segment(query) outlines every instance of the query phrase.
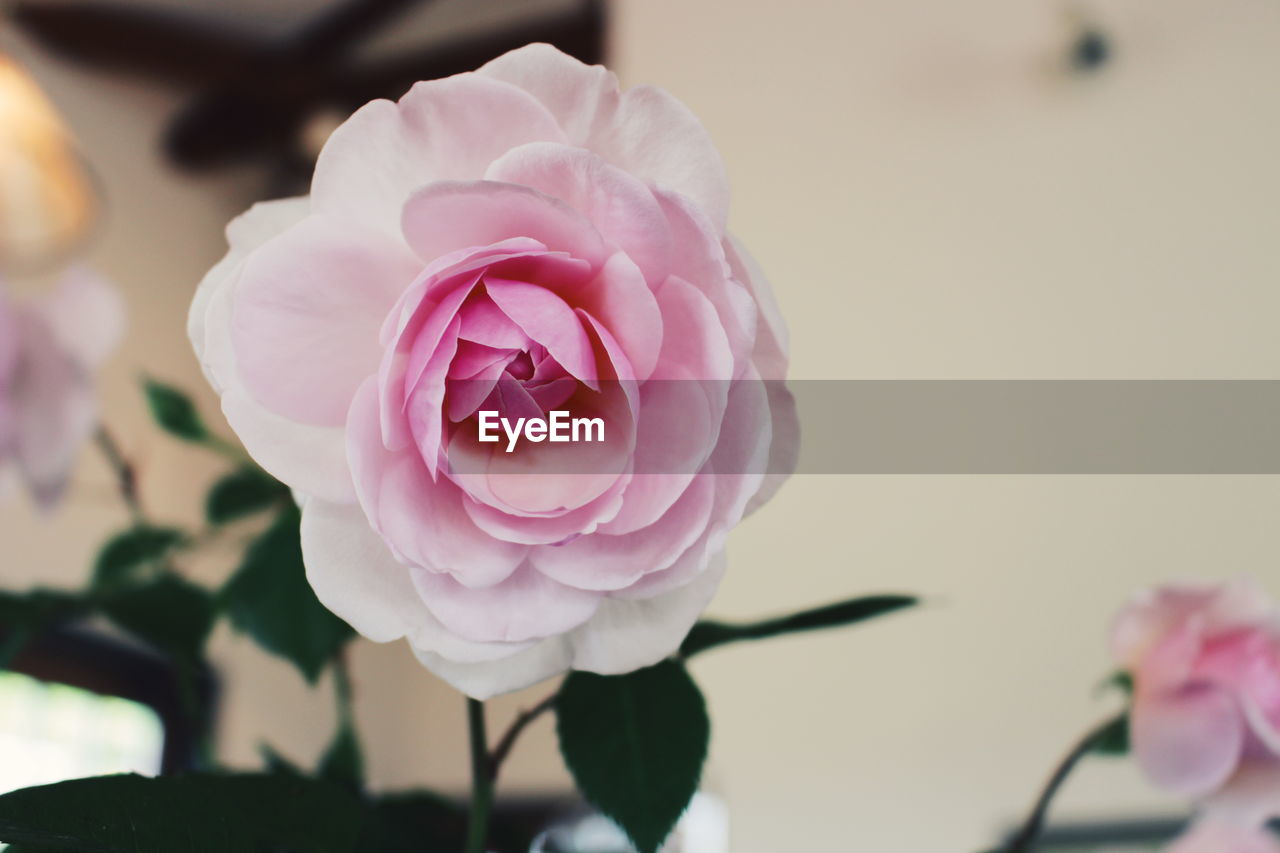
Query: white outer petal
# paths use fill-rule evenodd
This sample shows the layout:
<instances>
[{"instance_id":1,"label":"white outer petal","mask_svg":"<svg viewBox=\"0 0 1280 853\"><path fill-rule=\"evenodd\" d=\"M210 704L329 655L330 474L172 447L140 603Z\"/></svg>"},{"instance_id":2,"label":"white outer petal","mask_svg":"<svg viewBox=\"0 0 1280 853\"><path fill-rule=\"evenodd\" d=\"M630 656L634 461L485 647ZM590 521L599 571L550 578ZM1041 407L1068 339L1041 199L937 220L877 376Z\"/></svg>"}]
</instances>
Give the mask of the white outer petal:
<instances>
[{"instance_id":1,"label":"white outer petal","mask_svg":"<svg viewBox=\"0 0 1280 853\"><path fill-rule=\"evenodd\" d=\"M306 426L278 416L257 403L239 382L231 339L232 302L245 262L256 249L306 217L310 211L309 198L301 197L258 203L227 225L228 253L207 273L196 291L188 318L188 334L210 385L221 395L224 415L256 460L274 476L303 493L337 501L350 501L354 496L346 460L344 428Z\"/></svg>"},{"instance_id":2,"label":"white outer petal","mask_svg":"<svg viewBox=\"0 0 1280 853\"><path fill-rule=\"evenodd\" d=\"M450 656L447 651L422 644L423 637L413 638L414 654L424 666L467 695L481 700L524 688L572 669L615 675L652 665L676 652L695 621L713 597L726 566L723 551L713 556L705 569L688 584L652 598L641 600L606 599L589 622L567 634L547 638L502 658L481 662L464 662Z\"/></svg>"},{"instance_id":3,"label":"white outer petal","mask_svg":"<svg viewBox=\"0 0 1280 853\"><path fill-rule=\"evenodd\" d=\"M387 642L406 637L416 646L430 647L466 665L513 655L533 645L529 643L474 643L463 640L445 630L429 611L411 581L409 568L397 561L357 505L335 503L311 497L302 504L301 542L308 581L322 603L364 636L376 642Z\"/></svg>"}]
</instances>

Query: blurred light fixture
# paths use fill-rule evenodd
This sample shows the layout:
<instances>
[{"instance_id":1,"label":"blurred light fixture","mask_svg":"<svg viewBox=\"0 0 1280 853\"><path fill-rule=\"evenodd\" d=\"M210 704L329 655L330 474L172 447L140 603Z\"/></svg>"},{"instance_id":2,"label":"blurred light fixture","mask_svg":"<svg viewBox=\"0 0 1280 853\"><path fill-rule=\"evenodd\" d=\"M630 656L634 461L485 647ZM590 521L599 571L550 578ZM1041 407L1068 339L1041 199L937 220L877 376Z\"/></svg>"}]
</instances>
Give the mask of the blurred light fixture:
<instances>
[{"instance_id":1,"label":"blurred light fixture","mask_svg":"<svg viewBox=\"0 0 1280 853\"><path fill-rule=\"evenodd\" d=\"M64 258L82 243L95 217L97 202L94 189L61 119L35 81L8 56L0 52L0 271L7 273L36 270Z\"/></svg>"}]
</instances>

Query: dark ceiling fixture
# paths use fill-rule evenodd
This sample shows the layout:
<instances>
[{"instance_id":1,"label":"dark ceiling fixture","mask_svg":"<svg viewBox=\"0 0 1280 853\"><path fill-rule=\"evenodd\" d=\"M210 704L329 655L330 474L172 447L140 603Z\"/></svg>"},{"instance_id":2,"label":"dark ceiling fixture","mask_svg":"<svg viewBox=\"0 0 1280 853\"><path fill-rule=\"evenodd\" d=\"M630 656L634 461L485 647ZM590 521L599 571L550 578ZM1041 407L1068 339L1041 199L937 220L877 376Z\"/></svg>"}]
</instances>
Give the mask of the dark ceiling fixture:
<instances>
[{"instance_id":1,"label":"dark ceiling fixture","mask_svg":"<svg viewBox=\"0 0 1280 853\"><path fill-rule=\"evenodd\" d=\"M583 0L567 11L519 21L497 29L376 60L356 61L351 56L364 40L412 7L427 5L432 0L348 0L311 19L286 39L269 39L204 16L76 0L69 2L22 0L11 5L11 21L52 53L102 70L138 76L161 84L195 90L195 98L174 117L163 142L169 158L182 168L204 170L255 160L287 165L301 157L300 133L310 118L328 111L348 113L375 97L399 98L414 82L468 71L507 51L531 42L545 41L590 64L603 62L605 27L603 0Z\"/></svg>"}]
</instances>

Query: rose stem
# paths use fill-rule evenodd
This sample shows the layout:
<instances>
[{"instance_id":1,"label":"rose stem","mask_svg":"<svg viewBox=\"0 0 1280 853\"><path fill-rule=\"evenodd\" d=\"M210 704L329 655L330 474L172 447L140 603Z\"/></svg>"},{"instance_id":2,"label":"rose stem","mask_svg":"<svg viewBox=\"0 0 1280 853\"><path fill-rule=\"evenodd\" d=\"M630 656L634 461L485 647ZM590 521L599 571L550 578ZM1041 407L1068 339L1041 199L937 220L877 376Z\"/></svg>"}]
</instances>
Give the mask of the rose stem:
<instances>
[{"instance_id":1,"label":"rose stem","mask_svg":"<svg viewBox=\"0 0 1280 853\"><path fill-rule=\"evenodd\" d=\"M145 515L138 492L136 470L131 462L125 457L117 441L105 426L99 426L95 434L95 440L116 477L120 494L135 524L145 524Z\"/></svg>"},{"instance_id":2,"label":"rose stem","mask_svg":"<svg viewBox=\"0 0 1280 853\"><path fill-rule=\"evenodd\" d=\"M496 781L502 764L508 756L521 733L540 716L554 708L558 692L554 692L533 707L519 713L491 752L488 761L490 779Z\"/></svg>"},{"instance_id":3,"label":"rose stem","mask_svg":"<svg viewBox=\"0 0 1280 853\"><path fill-rule=\"evenodd\" d=\"M493 779L491 774L485 725L484 706L482 702L468 697L467 704L470 741L472 780L472 796L466 853L485 853L489 815L493 798Z\"/></svg>"},{"instance_id":4,"label":"rose stem","mask_svg":"<svg viewBox=\"0 0 1280 853\"><path fill-rule=\"evenodd\" d=\"M1063 784L1077 764L1090 753L1106 735L1109 729L1118 724L1123 718L1121 714L1102 723L1090 730L1062 760L1051 776L1022 828L1003 849L1005 853L1031 853L1043 829L1051 803Z\"/></svg>"}]
</instances>

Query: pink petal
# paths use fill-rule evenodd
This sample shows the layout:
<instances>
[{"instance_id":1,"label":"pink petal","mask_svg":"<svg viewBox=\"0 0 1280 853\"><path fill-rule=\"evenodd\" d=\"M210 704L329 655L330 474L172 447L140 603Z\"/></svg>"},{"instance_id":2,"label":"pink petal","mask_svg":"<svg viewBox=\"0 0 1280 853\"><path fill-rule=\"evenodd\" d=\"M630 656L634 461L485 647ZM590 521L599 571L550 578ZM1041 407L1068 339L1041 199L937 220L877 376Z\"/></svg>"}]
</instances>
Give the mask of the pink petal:
<instances>
[{"instance_id":1,"label":"pink petal","mask_svg":"<svg viewBox=\"0 0 1280 853\"><path fill-rule=\"evenodd\" d=\"M513 147L532 141L563 141L564 136L552 115L533 97L515 86L472 73L417 84L396 103L378 99L361 108L331 135L318 159L310 191L315 210L398 235L404 202L414 190L436 181L469 180L481 177L490 162Z\"/></svg>"},{"instance_id":2,"label":"pink petal","mask_svg":"<svg viewBox=\"0 0 1280 853\"><path fill-rule=\"evenodd\" d=\"M461 324L459 335L464 339L493 348L503 349L524 350L530 345L531 341L524 331L496 306L488 296L483 294L465 304L460 312Z\"/></svg>"},{"instance_id":3,"label":"pink petal","mask_svg":"<svg viewBox=\"0 0 1280 853\"><path fill-rule=\"evenodd\" d=\"M607 597L593 618L572 635L574 669L605 674L621 674L652 665L676 652L697 619L713 598L725 570L725 555L721 552L705 558L699 572L688 581L660 595L644 599L625 599L614 596Z\"/></svg>"},{"instance_id":4,"label":"pink petal","mask_svg":"<svg viewBox=\"0 0 1280 853\"><path fill-rule=\"evenodd\" d=\"M767 380L782 380L787 374L789 343L788 331L769 282L754 259L739 242L729 236L724 244L727 259L735 279L746 286L757 306L756 341L752 358L761 376Z\"/></svg>"},{"instance_id":5,"label":"pink petal","mask_svg":"<svg viewBox=\"0 0 1280 853\"><path fill-rule=\"evenodd\" d=\"M441 181L427 185L414 193L404 206L402 220L403 234L409 245L423 260L430 261L459 250L486 246L516 237L536 240L552 251L561 251L596 266L603 262L608 253L598 232L583 216L562 202L526 187L489 181Z\"/></svg>"},{"instance_id":6,"label":"pink petal","mask_svg":"<svg viewBox=\"0 0 1280 853\"><path fill-rule=\"evenodd\" d=\"M355 496L345 450L345 430L341 427L322 427L291 421L265 408L237 385L227 389L222 395L222 411L232 429L254 460L269 473L302 494L340 503L351 503Z\"/></svg>"},{"instance_id":7,"label":"pink petal","mask_svg":"<svg viewBox=\"0 0 1280 853\"><path fill-rule=\"evenodd\" d=\"M719 234L707 216L686 197L664 190L655 190L655 195L668 222L673 241L673 274L699 289L713 305L729 340L736 364L745 366L757 341L759 307L746 282L734 279ZM763 282L764 293L770 298L767 282ZM783 358L783 372L778 378L785 375L785 357ZM761 334L769 334L767 327Z\"/></svg>"},{"instance_id":8,"label":"pink petal","mask_svg":"<svg viewBox=\"0 0 1280 853\"><path fill-rule=\"evenodd\" d=\"M20 346L17 369L8 390L13 450L18 466L36 502L44 508L51 508L62 496L81 448L96 424L97 407L92 380L75 356L62 349L52 330L34 310L22 308L18 315Z\"/></svg>"},{"instance_id":9,"label":"pink petal","mask_svg":"<svg viewBox=\"0 0 1280 853\"><path fill-rule=\"evenodd\" d=\"M248 391L266 408L293 420L323 426L342 425L353 394L365 378L376 372L380 358L379 327L402 291L412 282L421 264L390 238L327 217L310 217L259 248L247 259L234 297L231 334L240 377Z\"/></svg>"},{"instance_id":10,"label":"pink petal","mask_svg":"<svg viewBox=\"0 0 1280 853\"><path fill-rule=\"evenodd\" d=\"M629 256L652 286L660 284L669 273L672 260L671 238L666 219L653 194L645 184L587 150L550 143L531 143L510 151L491 165L485 176L488 180L530 187L566 203L592 223L606 241Z\"/></svg>"},{"instance_id":11,"label":"pink petal","mask_svg":"<svg viewBox=\"0 0 1280 853\"><path fill-rule=\"evenodd\" d=\"M687 196L706 212L718 231L723 232L727 218L728 186L723 163L703 125L681 102L662 90L644 85L619 95L616 78L600 66L589 67L547 45L530 45L493 60L477 73L510 82L533 94L546 106L564 128L570 144L586 148L651 185L663 186Z\"/></svg>"},{"instance_id":12,"label":"pink petal","mask_svg":"<svg viewBox=\"0 0 1280 853\"><path fill-rule=\"evenodd\" d=\"M411 308L401 308L407 315L393 339L385 347L378 370L378 381L383 443L390 449L397 450L408 445L415 437L406 415L411 391L425 395L416 403L420 418L429 417L431 404L439 408L443 401L445 373L455 351L460 323L457 317L458 310L471 293L478 279L478 273L472 272L447 280L451 290L436 294L435 300L426 297L429 278L407 291L402 302L418 300ZM436 384L423 387L423 375L429 366L433 366L432 377ZM427 456L430 466L434 457Z\"/></svg>"},{"instance_id":13,"label":"pink petal","mask_svg":"<svg viewBox=\"0 0 1280 853\"><path fill-rule=\"evenodd\" d=\"M511 51L489 62L478 70L478 74L511 83L532 94L550 111L564 131L570 144L585 146L597 124L604 118L612 117L620 97L617 77L601 65L589 66L549 45L537 43Z\"/></svg>"},{"instance_id":14,"label":"pink petal","mask_svg":"<svg viewBox=\"0 0 1280 853\"><path fill-rule=\"evenodd\" d=\"M413 571L413 580L431 612L450 630L466 639L479 642L518 642L552 636L571 630L589 619L599 606L600 594L575 589L555 582L525 563L500 584L482 588L466 588L450 576L419 570Z\"/></svg>"},{"instance_id":15,"label":"pink petal","mask_svg":"<svg viewBox=\"0 0 1280 853\"><path fill-rule=\"evenodd\" d=\"M474 643L463 640L445 629L430 613L411 580L411 569L395 560L385 543L369 525L360 507L312 499L303 506L301 540L308 581L322 603L367 638L383 643L406 636L417 648L427 647L449 655L452 660L480 663L506 658L527 648L531 644Z\"/></svg>"},{"instance_id":16,"label":"pink petal","mask_svg":"<svg viewBox=\"0 0 1280 853\"><path fill-rule=\"evenodd\" d=\"M97 368L122 340L126 323L125 306L118 290L106 279L85 266L73 266L63 273L54 289L34 306L41 314L63 350L73 356L85 370Z\"/></svg>"},{"instance_id":17,"label":"pink petal","mask_svg":"<svg viewBox=\"0 0 1280 853\"><path fill-rule=\"evenodd\" d=\"M662 318L656 298L645 282L637 266L623 253L614 253L588 286L573 294L573 301L606 328L626 355L634 378L644 381L654 372L664 337Z\"/></svg>"},{"instance_id":18,"label":"pink petal","mask_svg":"<svg viewBox=\"0 0 1280 853\"><path fill-rule=\"evenodd\" d=\"M347 429L347 451L360 503L374 528L402 560L432 570L454 572L462 583L483 585L495 583L510 574L524 558L527 547L498 540L479 530L462 509L462 492L446 477L434 482L419 456L413 449L389 451L381 441L376 382L371 380L362 386L353 403Z\"/></svg>"},{"instance_id":19,"label":"pink petal","mask_svg":"<svg viewBox=\"0 0 1280 853\"><path fill-rule=\"evenodd\" d=\"M1180 795L1198 797L1215 790L1228 779L1240 761L1245 732L1241 713L1229 694L1219 688L1193 685L1175 694L1152 695L1139 692L1132 710L1131 731L1134 753L1139 765L1154 784Z\"/></svg>"},{"instance_id":20,"label":"pink petal","mask_svg":"<svg viewBox=\"0 0 1280 853\"><path fill-rule=\"evenodd\" d=\"M688 108L669 93L652 86L639 86L624 92L614 116L596 128L587 147L646 183L678 192L688 197L705 212L718 232L723 233L727 222L729 195L727 177L722 159L702 124Z\"/></svg>"},{"instance_id":21,"label":"pink petal","mask_svg":"<svg viewBox=\"0 0 1280 853\"><path fill-rule=\"evenodd\" d=\"M714 503L715 485L709 477L696 478L663 516L651 525L625 535L610 535L601 532L577 538L562 545L541 546L533 549L529 558L535 567L553 579L581 589L614 590L630 586L643 575L667 568L699 539L706 529Z\"/></svg>"},{"instance_id":22,"label":"pink petal","mask_svg":"<svg viewBox=\"0 0 1280 853\"><path fill-rule=\"evenodd\" d=\"M504 280L486 275L484 288L496 305L535 341L542 346L570 373L592 389L599 389L596 361L589 337L575 313L561 298L546 288L525 282Z\"/></svg>"}]
</instances>

